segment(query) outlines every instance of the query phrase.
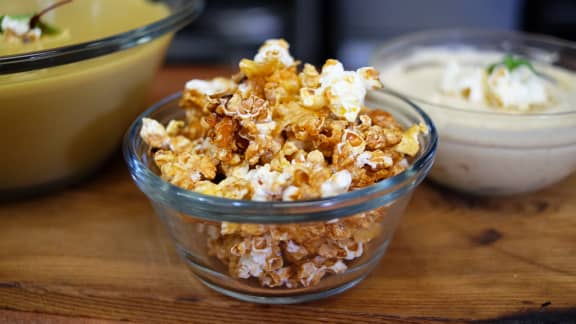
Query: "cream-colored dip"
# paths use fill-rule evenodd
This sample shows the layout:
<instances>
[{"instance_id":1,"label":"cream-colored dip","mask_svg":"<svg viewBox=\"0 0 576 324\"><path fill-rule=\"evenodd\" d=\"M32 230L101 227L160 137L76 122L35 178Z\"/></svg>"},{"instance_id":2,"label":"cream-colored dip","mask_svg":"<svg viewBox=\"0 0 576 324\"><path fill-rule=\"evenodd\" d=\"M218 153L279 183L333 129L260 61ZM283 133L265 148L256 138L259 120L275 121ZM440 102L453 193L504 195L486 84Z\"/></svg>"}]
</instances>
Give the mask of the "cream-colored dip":
<instances>
[{"instance_id":1,"label":"cream-colored dip","mask_svg":"<svg viewBox=\"0 0 576 324\"><path fill-rule=\"evenodd\" d=\"M447 186L466 192L487 195L512 194L537 190L563 179L576 169L576 73L552 65L556 58L551 54L543 54L531 63L536 73L525 66L516 69L507 76L502 70L506 67L496 66L490 75L487 68L492 64L500 62L506 54L501 52L476 50L469 47L421 47L398 59L383 57L372 63L381 73L381 79L385 87L396 91L412 99L431 116L439 132L440 140L435 166L430 175L432 179Z\"/></svg>"}]
</instances>

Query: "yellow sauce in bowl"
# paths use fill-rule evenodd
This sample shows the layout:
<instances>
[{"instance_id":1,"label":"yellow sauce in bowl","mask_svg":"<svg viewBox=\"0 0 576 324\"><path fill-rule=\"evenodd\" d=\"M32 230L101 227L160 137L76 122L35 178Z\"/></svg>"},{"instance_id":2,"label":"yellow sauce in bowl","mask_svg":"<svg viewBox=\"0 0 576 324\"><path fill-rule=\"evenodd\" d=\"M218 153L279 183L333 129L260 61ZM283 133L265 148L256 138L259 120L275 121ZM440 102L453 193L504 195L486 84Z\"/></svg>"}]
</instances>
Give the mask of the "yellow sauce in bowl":
<instances>
[{"instance_id":1,"label":"yellow sauce in bowl","mask_svg":"<svg viewBox=\"0 0 576 324\"><path fill-rule=\"evenodd\" d=\"M45 35L38 41L25 44L14 42L6 42L0 41L0 56L20 54L81 43L110 36L138 28L159 20L169 15L169 9L161 3L144 0L76 0L70 3L55 9L42 16L42 20L60 29L62 33L55 35ZM1 1L0 6L0 15L34 14L55 2L55 0L47 1L17 0L19 1Z\"/></svg>"},{"instance_id":2,"label":"yellow sauce in bowl","mask_svg":"<svg viewBox=\"0 0 576 324\"><path fill-rule=\"evenodd\" d=\"M0 75L0 146L4 147L0 167L0 192L12 193L32 190L36 187L64 182L92 171L116 149L129 122L144 108L145 95L172 35L168 34L153 41L130 49L71 64L18 73ZM24 53L81 43L109 36L137 28L166 17L170 14L169 9L161 3L142 0L77 0L72 3L50 12L43 20L62 29L63 33L56 36L46 36L35 42L29 43L0 42L0 56ZM0 2L0 14L17 14L37 12L52 2L48 1L19 0Z\"/></svg>"}]
</instances>

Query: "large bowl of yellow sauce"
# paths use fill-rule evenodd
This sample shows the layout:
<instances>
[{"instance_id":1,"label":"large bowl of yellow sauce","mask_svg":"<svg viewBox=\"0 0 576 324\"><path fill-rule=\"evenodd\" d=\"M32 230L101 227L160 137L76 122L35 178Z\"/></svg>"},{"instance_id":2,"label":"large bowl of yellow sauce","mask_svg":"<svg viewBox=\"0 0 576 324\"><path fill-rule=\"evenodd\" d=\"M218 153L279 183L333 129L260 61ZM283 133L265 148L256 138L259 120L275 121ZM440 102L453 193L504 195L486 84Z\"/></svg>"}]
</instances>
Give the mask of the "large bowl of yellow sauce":
<instances>
[{"instance_id":1,"label":"large bowl of yellow sauce","mask_svg":"<svg viewBox=\"0 0 576 324\"><path fill-rule=\"evenodd\" d=\"M174 32L191 22L201 10L202 0L163 1L141 0L76 0L42 15L42 22L57 27L59 32L32 40L18 41L5 32L0 34L0 145L3 149L0 158L0 199L24 196L55 189L76 181L96 170L118 147L125 129L145 105L146 94ZM15 16L39 12L56 1L36 0L0 1L0 15Z\"/></svg>"}]
</instances>

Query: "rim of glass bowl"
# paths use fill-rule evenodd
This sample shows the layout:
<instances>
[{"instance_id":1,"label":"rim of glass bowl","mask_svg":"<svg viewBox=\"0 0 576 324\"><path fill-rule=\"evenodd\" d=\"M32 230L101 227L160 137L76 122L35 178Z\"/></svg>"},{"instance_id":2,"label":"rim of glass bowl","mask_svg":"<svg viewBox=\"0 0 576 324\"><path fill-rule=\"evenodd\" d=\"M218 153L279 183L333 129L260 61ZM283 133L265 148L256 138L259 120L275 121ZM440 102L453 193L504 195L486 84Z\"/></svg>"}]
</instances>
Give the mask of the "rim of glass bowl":
<instances>
[{"instance_id":1,"label":"rim of glass bowl","mask_svg":"<svg viewBox=\"0 0 576 324\"><path fill-rule=\"evenodd\" d=\"M151 171L141 159L139 148L143 144L139 135L142 119L181 98L181 91L163 99L141 114L131 125L124 137L123 153L132 177L138 186L150 199L175 209L191 217L220 222L225 221L241 223L290 223L328 220L348 216L383 206L408 193L424 179L432 165L437 144L437 132L429 116L415 104L395 93L389 93L390 96L398 98L415 112L418 118L429 128L428 139L423 151L406 171L367 187L335 196L319 199L284 202L284 201L265 202L245 200L236 200L201 194L172 185Z\"/></svg>"},{"instance_id":2,"label":"rim of glass bowl","mask_svg":"<svg viewBox=\"0 0 576 324\"><path fill-rule=\"evenodd\" d=\"M371 56L370 62L373 66L377 66L378 58L387 55L384 53L393 51L403 47L408 50L412 47L441 46L443 45L417 45L422 41L429 41L431 37L439 40L443 38L447 44L452 44L456 41L462 41L461 45L467 45L465 41L466 37L484 37L501 38L501 41L511 40L531 42L537 42L551 46L570 49L576 53L576 43L546 35L491 29L460 28L458 29L438 29L412 33L402 36L396 37L382 44L376 48ZM541 119L561 117L576 115L576 109L562 112L554 112L548 113L544 112L525 114L519 114L494 111L473 111L463 108L459 108L454 106L434 103L416 96L400 91L396 90L392 87L386 87L394 92L401 95L414 102L419 104L441 109L450 112L466 113L486 117L490 117L522 119ZM382 91L376 90L377 93Z\"/></svg>"},{"instance_id":3,"label":"rim of glass bowl","mask_svg":"<svg viewBox=\"0 0 576 324\"><path fill-rule=\"evenodd\" d=\"M72 45L21 54L0 57L0 74L9 74L29 71L63 65L98 57L132 48L149 42L169 32L179 30L194 20L200 13L204 6L204 0L178 0L174 7L170 6L171 14L162 19L141 27L107 37Z\"/></svg>"}]
</instances>

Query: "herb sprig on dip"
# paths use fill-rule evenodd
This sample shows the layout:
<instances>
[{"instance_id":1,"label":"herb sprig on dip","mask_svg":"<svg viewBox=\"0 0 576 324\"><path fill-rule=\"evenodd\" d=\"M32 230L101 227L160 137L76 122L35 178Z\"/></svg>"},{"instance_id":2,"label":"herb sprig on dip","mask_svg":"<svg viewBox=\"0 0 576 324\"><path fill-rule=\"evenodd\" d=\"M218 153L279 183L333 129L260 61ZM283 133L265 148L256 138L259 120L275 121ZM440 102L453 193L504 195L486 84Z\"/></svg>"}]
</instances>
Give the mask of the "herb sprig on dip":
<instances>
[{"instance_id":1,"label":"herb sprig on dip","mask_svg":"<svg viewBox=\"0 0 576 324\"><path fill-rule=\"evenodd\" d=\"M531 70L532 72L536 74L536 72L533 66L530 61L524 58L507 54L501 61L490 65L487 69L488 74L492 73L496 67L503 65L511 72L520 67L525 66Z\"/></svg>"}]
</instances>

